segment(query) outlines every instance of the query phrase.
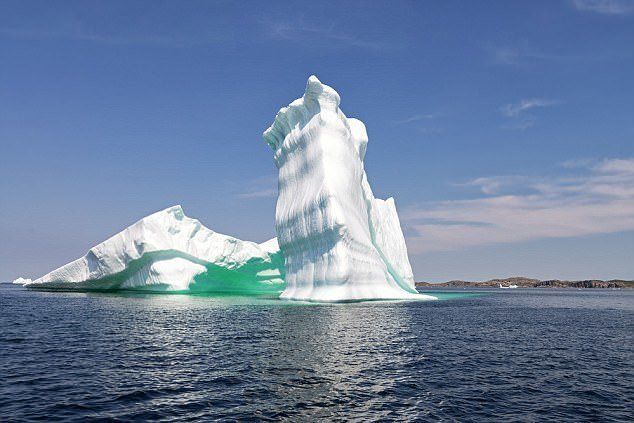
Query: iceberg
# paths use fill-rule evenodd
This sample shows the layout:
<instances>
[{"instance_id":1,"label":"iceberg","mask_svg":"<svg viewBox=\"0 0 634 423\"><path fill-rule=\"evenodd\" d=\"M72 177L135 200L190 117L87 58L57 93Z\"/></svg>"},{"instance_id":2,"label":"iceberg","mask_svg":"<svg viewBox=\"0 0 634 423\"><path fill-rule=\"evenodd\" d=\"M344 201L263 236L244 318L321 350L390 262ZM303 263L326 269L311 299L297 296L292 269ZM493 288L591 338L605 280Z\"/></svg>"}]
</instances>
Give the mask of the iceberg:
<instances>
[{"instance_id":1,"label":"iceberg","mask_svg":"<svg viewBox=\"0 0 634 423\"><path fill-rule=\"evenodd\" d=\"M13 280L13 284L21 285L25 285L32 282L32 280L28 278L26 278L18 277L17 279Z\"/></svg>"},{"instance_id":2,"label":"iceberg","mask_svg":"<svg viewBox=\"0 0 634 423\"><path fill-rule=\"evenodd\" d=\"M310 76L303 96L278 112L273 123L262 135L272 149L275 164L278 169L278 196L275 215L277 238L258 244L214 232L195 219L187 217L180 206L174 206L148 216L89 250L86 255L35 280L18 278L14 283L21 283L30 289L54 290L107 291L127 290L149 292L184 293L216 293L280 295L284 300L339 301L385 299L436 299L417 292L404 238L393 198L383 200L374 197L363 164L368 142L365 125L359 120L346 117L339 107L341 99L335 90Z\"/></svg>"},{"instance_id":3,"label":"iceberg","mask_svg":"<svg viewBox=\"0 0 634 423\"><path fill-rule=\"evenodd\" d=\"M383 299L436 299L417 293L403 235L393 199L383 200L375 198L368 182L363 163L368 141L365 125L359 120L346 117L340 109L340 95L312 75L308 80L304 95L279 111L273 123L263 134L263 138L273 151L274 162L279 172L275 224L280 248L284 257L286 286L280 298L296 300L337 301Z\"/></svg>"},{"instance_id":4,"label":"iceberg","mask_svg":"<svg viewBox=\"0 0 634 423\"><path fill-rule=\"evenodd\" d=\"M212 231L195 219L187 217L180 206L173 206L146 217L100 244L90 249L86 255L51 272L33 281L28 281L24 284L30 289L81 290L111 291L120 290L179 293L214 292L253 294L279 294L284 288L283 261L276 239L260 244L241 240Z\"/></svg>"}]
</instances>

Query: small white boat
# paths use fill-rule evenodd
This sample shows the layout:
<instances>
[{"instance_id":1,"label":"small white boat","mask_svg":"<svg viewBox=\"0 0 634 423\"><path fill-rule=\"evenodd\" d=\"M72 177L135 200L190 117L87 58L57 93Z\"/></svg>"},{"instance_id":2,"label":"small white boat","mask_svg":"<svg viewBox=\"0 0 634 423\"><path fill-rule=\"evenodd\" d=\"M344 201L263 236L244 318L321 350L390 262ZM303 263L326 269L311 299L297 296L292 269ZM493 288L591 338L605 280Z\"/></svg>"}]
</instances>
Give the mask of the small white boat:
<instances>
[{"instance_id":1,"label":"small white boat","mask_svg":"<svg viewBox=\"0 0 634 423\"><path fill-rule=\"evenodd\" d=\"M501 284L499 284L499 288L504 289L513 289L518 288L518 285L514 284L512 284L508 286L504 286Z\"/></svg>"}]
</instances>

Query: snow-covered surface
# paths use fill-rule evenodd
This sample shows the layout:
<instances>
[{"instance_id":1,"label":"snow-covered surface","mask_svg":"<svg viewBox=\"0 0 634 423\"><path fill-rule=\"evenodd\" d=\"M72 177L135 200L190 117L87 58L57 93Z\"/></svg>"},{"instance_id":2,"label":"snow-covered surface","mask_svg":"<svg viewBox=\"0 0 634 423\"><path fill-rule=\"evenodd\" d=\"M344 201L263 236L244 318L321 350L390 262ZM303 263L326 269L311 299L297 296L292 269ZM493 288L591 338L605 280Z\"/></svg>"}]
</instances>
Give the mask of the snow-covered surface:
<instances>
[{"instance_id":1,"label":"snow-covered surface","mask_svg":"<svg viewBox=\"0 0 634 423\"><path fill-rule=\"evenodd\" d=\"M52 289L133 290L179 292L280 292L283 288L283 261L275 238L260 245L217 233L205 227L197 220L187 217L180 206L174 206L146 217L100 244L90 249L86 255L31 282L25 283L28 288Z\"/></svg>"},{"instance_id":2,"label":"snow-covered surface","mask_svg":"<svg viewBox=\"0 0 634 423\"><path fill-rule=\"evenodd\" d=\"M325 301L337 301L371 299L435 298L417 294L403 236L393 199L383 200L375 199L366 176L363 163L368 141L365 126L360 120L347 118L339 108L340 97L336 91L311 76L308 81L304 95L279 111L271 127L262 135L273 151L275 163L279 171L278 185L279 189L275 221L279 244L284 255L286 288L280 297L287 299Z\"/></svg>"},{"instance_id":3,"label":"snow-covered surface","mask_svg":"<svg viewBox=\"0 0 634 423\"><path fill-rule=\"evenodd\" d=\"M32 280L28 278L25 278L19 277L12 282L13 284L24 285L32 282Z\"/></svg>"}]
</instances>

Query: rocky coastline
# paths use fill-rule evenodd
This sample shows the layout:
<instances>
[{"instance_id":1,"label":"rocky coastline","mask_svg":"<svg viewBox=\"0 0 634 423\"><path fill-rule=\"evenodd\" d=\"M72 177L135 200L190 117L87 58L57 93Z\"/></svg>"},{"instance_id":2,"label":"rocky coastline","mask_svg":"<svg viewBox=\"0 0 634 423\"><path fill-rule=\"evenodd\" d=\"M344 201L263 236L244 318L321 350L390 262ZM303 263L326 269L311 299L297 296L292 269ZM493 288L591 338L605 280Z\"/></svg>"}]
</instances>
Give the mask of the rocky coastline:
<instances>
[{"instance_id":1,"label":"rocky coastline","mask_svg":"<svg viewBox=\"0 0 634 423\"><path fill-rule=\"evenodd\" d=\"M586 280L560 280L554 279L548 280L544 280L522 277L511 277L513 278L495 279L479 282L456 280L438 283L426 282L417 282L415 286L424 287L458 287L481 288L499 288L501 284L504 288L515 284L519 288L592 288L615 289L634 289L634 280L622 280L618 279L610 280L598 280L594 279Z\"/></svg>"}]
</instances>

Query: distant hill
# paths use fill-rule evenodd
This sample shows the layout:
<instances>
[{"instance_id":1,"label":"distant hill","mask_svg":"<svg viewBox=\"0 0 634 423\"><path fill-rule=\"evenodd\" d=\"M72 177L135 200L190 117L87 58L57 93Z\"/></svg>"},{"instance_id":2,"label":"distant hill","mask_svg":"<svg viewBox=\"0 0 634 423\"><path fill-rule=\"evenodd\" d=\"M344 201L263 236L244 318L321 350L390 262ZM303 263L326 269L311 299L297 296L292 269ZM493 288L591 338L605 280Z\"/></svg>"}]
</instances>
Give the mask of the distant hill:
<instances>
[{"instance_id":1,"label":"distant hill","mask_svg":"<svg viewBox=\"0 0 634 423\"><path fill-rule=\"evenodd\" d=\"M499 287L500 283L503 286L516 285L520 288L634 288L634 280L579 280L575 281L561 280L542 280L523 277L513 277L502 279L493 279L481 282L476 282L456 280L441 283L417 282L415 286L454 287Z\"/></svg>"}]
</instances>

